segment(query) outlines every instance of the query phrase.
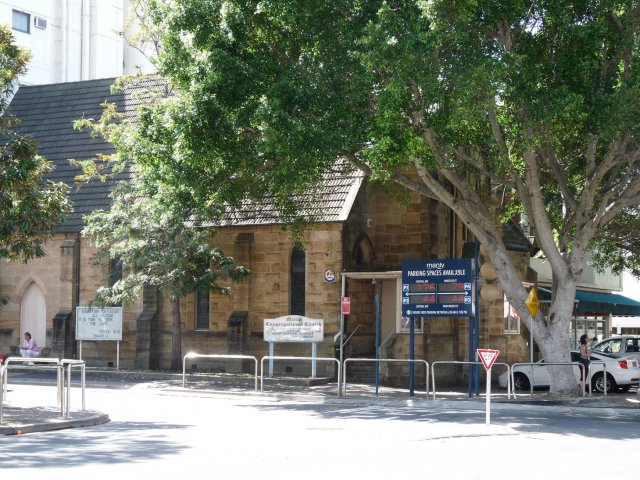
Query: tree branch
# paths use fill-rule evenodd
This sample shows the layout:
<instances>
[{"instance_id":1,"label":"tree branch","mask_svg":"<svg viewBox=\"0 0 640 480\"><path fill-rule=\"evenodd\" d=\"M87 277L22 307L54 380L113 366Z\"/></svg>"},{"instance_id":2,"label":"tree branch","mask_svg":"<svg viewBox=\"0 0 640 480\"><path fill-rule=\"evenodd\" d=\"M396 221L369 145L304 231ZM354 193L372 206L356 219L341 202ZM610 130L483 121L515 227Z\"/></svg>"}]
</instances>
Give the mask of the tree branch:
<instances>
[{"instance_id":1,"label":"tree branch","mask_svg":"<svg viewBox=\"0 0 640 480\"><path fill-rule=\"evenodd\" d=\"M535 224L537 241L548 259L552 264L563 276L568 273L567 268L559 249L554 240L554 235L544 203L542 196L539 194L542 190L539 174L539 167L536 158L535 152L530 148L526 148L523 155L525 163L525 180L526 186L524 191L519 191L522 198L528 197L531 210L528 212L531 219ZM525 134L530 137L530 134Z\"/></svg>"},{"instance_id":2,"label":"tree branch","mask_svg":"<svg viewBox=\"0 0 640 480\"><path fill-rule=\"evenodd\" d=\"M540 156L545 162L550 174L554 177L560 189L564 203L566 204L569 211L575 211L577 207L577 201L570 189L567 181L567 177L560 164L559 163L553 147L548 144L538 152Z\"/></svg>"}]
</instances>

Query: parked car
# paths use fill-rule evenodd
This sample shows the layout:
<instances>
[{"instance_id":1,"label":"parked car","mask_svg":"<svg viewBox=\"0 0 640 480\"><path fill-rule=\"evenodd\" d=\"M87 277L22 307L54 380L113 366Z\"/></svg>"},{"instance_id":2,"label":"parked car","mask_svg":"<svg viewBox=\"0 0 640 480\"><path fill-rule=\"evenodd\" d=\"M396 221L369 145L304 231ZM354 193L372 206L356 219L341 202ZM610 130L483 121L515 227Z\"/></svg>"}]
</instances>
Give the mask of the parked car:
<instances>
[{"instance_id":1,"label":"parked car","mask_svg":"<svg viewBox=\"0 0 640 480\"><path fill-rule=\"evenodd\" d=\"M600 353L611 354L616 356L625 355L628 353L633 353L640 352L640 335L624 335L620 336L615 336L607 338L595 343L591 348L593 352Z\"/></svg>"},{"instance_id":2,"label":"parked car","mask_svg":"<svg viewBox=\"0 0 640 480\"><path fill-rule=\"evenodd\" d=\"M602 362L606 365L607 385L607 393L616 391L618 389L626 393L632 385L637 385L640 381L640 360L638 355L615 356L611 354L598 353L592 354L591 375L592 391L604 392L605 386L603 365L596 362ZM532 382L532 369L530 365L516 365L513 369L514 390L530 390ZM543 359L533 366L533 388L548 388L550 384L548 372ZM579 351L571 351L571 359L575 364L573 368L577 383L580 378L580 369L578 365ZM498 377L500 387L507 388L507 371Z\"/></svg>"}]
</instances>

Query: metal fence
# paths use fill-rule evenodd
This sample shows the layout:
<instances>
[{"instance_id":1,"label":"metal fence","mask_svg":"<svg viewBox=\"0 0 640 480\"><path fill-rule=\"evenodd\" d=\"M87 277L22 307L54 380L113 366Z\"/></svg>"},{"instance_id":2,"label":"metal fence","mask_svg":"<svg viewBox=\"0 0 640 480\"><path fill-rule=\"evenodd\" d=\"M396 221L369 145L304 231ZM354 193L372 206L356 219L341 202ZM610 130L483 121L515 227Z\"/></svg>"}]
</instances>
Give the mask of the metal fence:
<instances>
[{"instance_id":1,"label":"metal fence","mask_svg":"<svg viewBox=\"0 0 640 480\"><path fill-rule=\"evenodd\" d=\"M36 371L43 368L56 370L57 376L56 381L57 403L60 407L60 417L69 418L71 409L71 368L76 367L81 369L81 384L82 410L86 410L85 377L85 362L81 360L63 359L43 357L8 357L0 368L0 422L3 422L4 404L7 398L9 370Z\"/></svg>"},{"instance_id":2,"label":"metal fence","mask_svg":"<svg viewBox=\"0 0 640 480\"><path fill-rule=\"evenodd\" d=\"M587 387L591 395L592 373L590 367L585 373L585 366L577 362L519 362L511 365L510 372L511 384L514 385L515 379L515 373L520 373L513 370L517 367L530 366L530 375L529 379L530 387L530 396L533 397L533 392L535 385L535 379L534 368L542 368L546 366L577 366L581 372L581 378L585 378L585 380L582 384L582 397L586 396ZM607 377L606 364L601 361L592 361L591 364L599 364L603 366L603 386L604 384L603 394L607 396ZM516 398L515 388L513 391L513 398Z\"/></svg>"},{"instance_id":3,"label":"metal fence","mask_svg":"<svg viewBox=\"0 0 640 480\"><path fill-rule=\"evenodd\" d=\"M338 359L329 357L307 357L285 356L274 356L266 355L260 361L260 391L264 392L264 362L277 360L313 362L320 361L336 363L338 383L337 392L339 397L346 396L348 383L347 378L348 368L350 364L361 362L374 363L419 363L425 365L425 371L426 385L425 392L428 398L431 391L431 399L437 399L436 370L436 365L482 365L482 362L458 361L435 361L430 364L424 359L389 359L359 358L347 358L341 364ZM205 358L253 360L255 365L255 390L258 391L258 361L256 357L245 355L225 355L188 353L183 359L183 387L186 387L186 359L201 357ZM513 368L530 365L534 368L541 363L518 363L510 364L497 362L492 365L506 367L507 376L506 381L506 398L516 398ZM576 365L580 368L584 368L577 362L558 362L556 363L544 363L544 365ZM587 394L586 389L591 387L592 380L591 371L589 371L587 381L583 390L583 395ZM607 378L606 366L603 362L593 361L592 364L603 364L603 379ZM504 393L492 393L492 396L504 395ZM533 384L533 375L531 377ZM604 394L606 395L606 388Z\"/></svg>"},{"instance_id":4,"label":"metal fence","mask_svg":"<svg viewBox=\"0 0 640 480\"><path fill-rule=\"evenodd\" d=\"M255 391L259 390L258 389L258 361L256 357L247 355L233 355L211 354L200 354L192 352L188 352L183 358L182 388L185 388L186 378L186 360L189 358L208 358L228 360L236 359L243 360L253 360L255 364L255 371L254 375Z\"/></svg>"},{"instance_id":5,"label":"metal fence","mask_svg":"<svg viewBox=\"0 0 640 480\"><path fill-rule=\"evenodd\" d=\"M260 391L263 392L264 374L264 360L271 360L306 361L319 361L332 362L337 364L337 376L338 380L337 385L338 390L337 393L339 398L341 395L341 386L340 381L342 368L339 360L334 358L326 357L306 357L284 356L272 356L269 355L262 357L260 364Z\"/></svg>"},{"instance_id":6,"label":"metal fence","mask_svg":"<svg viewBox=\"0 0 640 480\"><path fill-rule=\"evenodd\" d=\"M371 362L408 363L423 363L425 366L425 374L426 380L425 387L427 398L429 393L429 365L427 361L422 359L390 359L386 358L382 359L366 358L346 358L343 363L343 370L342 391L344 396L346 397L347 376L347 365L350 361L351 363L366 362Z\"/></svg>"},{"instance_id":7,"label":"metal fence","mask_svg":"<svg viewBox=\"0 0 640 480\"><path fill-rule=\"evenodd\" d=\"M434 401L436 398L436 385L435 366L438 365L447 364L478 365L483 365L482 362L458 361L437 361L432 363L431 368L432 390L432 397ZM509 398L511 390L512 383L508 381L507 384L507 398ZM492 366L501 365L507 367L507 372L509 372L510 368L508 364L495 362ZM510 376L508 373L508 379Z\"/></svg>"}]
</instances>

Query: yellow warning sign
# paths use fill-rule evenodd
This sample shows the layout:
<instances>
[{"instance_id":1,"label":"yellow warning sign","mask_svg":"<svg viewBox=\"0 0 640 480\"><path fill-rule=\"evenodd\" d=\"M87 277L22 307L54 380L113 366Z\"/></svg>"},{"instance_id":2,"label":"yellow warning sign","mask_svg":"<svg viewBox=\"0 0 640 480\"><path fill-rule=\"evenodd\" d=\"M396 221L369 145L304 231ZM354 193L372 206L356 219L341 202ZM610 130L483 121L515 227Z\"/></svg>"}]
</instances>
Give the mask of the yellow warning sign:
<instances>
[{"instance_id":1,"label":"yellow warning sign","mask_svg":"<svg viewBox=\"0 0 640 480\"><path fill-rule=\"evenodd\" d=\"M530 312L532 317L536 317L535 316L539 308L539 304L540 304L535 287L530 290L530 291L525 303Z\"/></svg>"}]
</instances>

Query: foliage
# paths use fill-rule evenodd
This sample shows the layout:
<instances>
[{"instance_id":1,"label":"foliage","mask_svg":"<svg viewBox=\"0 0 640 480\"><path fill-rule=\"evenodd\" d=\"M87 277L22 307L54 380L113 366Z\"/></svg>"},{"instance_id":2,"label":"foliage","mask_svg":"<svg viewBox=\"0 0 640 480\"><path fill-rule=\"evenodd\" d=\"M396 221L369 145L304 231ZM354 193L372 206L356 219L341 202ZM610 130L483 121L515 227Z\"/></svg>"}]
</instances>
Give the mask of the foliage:
<instances>
[{"instance_id":1,"label":"foliage","mask_svg":"<svg viewBox=\"0 0 640 480\"><path fill-rule=\"evenodd\" d=\"M97 293L97 303L109 304L119 302L128 303L138 299L144 286L154 286L169 297L172 304L172 370L180 369L181 361L181 322L179 302L186 294L201 291L209 291L215 294L229 294L229 283L244 280L249 271L211 244L215 232L213 228L203 228L204 224L219 215L221 208L215 204L208 208L197 208L191 189L179 181L171 181L182 177L175 147L176 139L169 129L146 130L148 117L154 115L160 104L168 109L175 99L169 98L161 82L155 82L155 88L142 89L145 100L136 115L128 118L118 113L114 105L105 105L104 115L97 122L86 119L76 122L77 128L90 128L93 134L102 136L114 145L117 153L109 158L101 157L95 162L85 160L78 163L84 166L89 178L108 178L108 174L95 164L109 160L118 172L129 172L128 180L116 184L112 192L112 203L110 211L94 211L85 218L87 224L83 231L98 248L98 262L121 261L125 269L124 276L112 285L100 288ZM121 83L120 88L136 87L136 79L130 79ZM175 168L167 168L166 164L177 160Z\"/></svg>"},{"instance_id":2,"label":"foliage","mask_svg":"<svg viewBox=\"0 0 640 480\"><path fill-rule=\"evenodd\" d=\"M179 299L188 293L207 289L217 294L229 294L229 287L220 284L221 280L241 281L248 273L244 267L236 265L231 257L225 256L221 250L210 245L211 230L195 227L162 203L158 187L149 185L138 177L135 181L119 183L112 193L113 203L110 211L95 211L86 218L88 224L83 231L100 250L103 258L121 260L127 271L125 276L111 287L103 287L97 292L100 303L131 302L139 298L143 285L156 286L173 300Z\"/></svg>"},{"instance_id":3,"label":"foliage","mask_svg":"<svg viewBox=\"0 0 640 480\"><path fill-rule=\"evenodd\" d=\"M10 30L5 26L0 26L0 109L2 113L0 120L0 133L2 140L0 148L0 259L25 261L45 255L42 246L52 228L62 220L70 208L66 197L67 187L63 184L44 180L45 175L51 170L51 164L38 154L35 139L16 133L15 128L19 121L11 115L7 104L13 94L16 79L25 72L29 54L15 45Z\"/></svg>"},{"instance_id":4,"label":"foliage","mask_svg":"<svg viewBox=\"0 0 640 480\"><path fill-rule=\"evenodd\" d=\"M80 129L90 129L92 134L104 137L116 148L116 154L77 162L85 171L87 180L96 178L106 180L111 173L99 165L106 161L118 172L128 172L129 179L116 184L112 192L112 206L110 211L95 211L86 217L87 225L83 231L99 249L103 258L122 260L128 269L126 277L111 288L103 288L99 293L99 300L106 302L130 302L136 299L144 285L155 285L176 300L188 293L210 288L214 293L228 293L228 288L218 285L218 279L241 280L248 273L244 267L236 266L231 258L209 244L211 237L215 235L215 228L203 227L219 217L223 208L214 204L206 208L198 203L185 179L186 173L180 170L179 143L171 129L160 125L153 131L149 130L149 119L164 109L173 112L178 110L175 97L170 97L163 81L155 80L144 86L139 78L120 79L114 88L128 91L126 95L135 95L136 90L143 97L140 107L133 116L126 117L118 112L115 104L104 104L104 112L99 121L84 119L76 121L75 126ZM192 182L197 172L189 171ZM166 166L171 162L175 163L170 169Z\"/></svg>"}]
</instances>

